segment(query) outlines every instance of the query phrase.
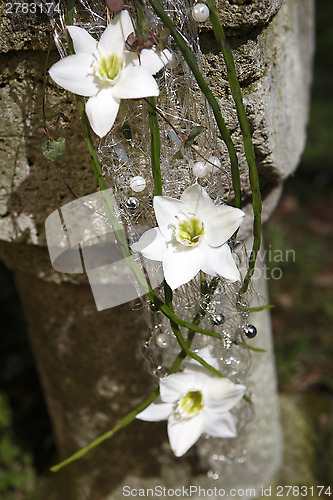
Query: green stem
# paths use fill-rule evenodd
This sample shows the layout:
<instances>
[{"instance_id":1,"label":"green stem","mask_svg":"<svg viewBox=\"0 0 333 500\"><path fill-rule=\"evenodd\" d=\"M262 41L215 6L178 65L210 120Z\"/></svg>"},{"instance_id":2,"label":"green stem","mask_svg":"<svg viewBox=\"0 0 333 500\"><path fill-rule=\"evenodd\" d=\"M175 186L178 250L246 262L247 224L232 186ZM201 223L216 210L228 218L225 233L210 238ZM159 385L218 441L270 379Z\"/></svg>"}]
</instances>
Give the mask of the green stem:
<instances>
[{"instance_id":1,"label":"green stem","mask_svg":"<svg viewBox=\"0 0 333 500\"><path fill-rule=\"evenodd\" d=\"M225 376L202 358L188 348L187 342L184 338L181 332L181 331L177 325L171 321L171 327L173 331L180 346L186 355L197 361L208 370L212 372L215 375L219 377L223 377Z\"/></svg>"},{"instance_id":2,"label":"green stem","mask_svg":"<svg viewBox=\"0 0 333 500\"><path fill-rule=\"evenodd\" d=\"M249 313L259 312L264 310L266 309L270 309L276 307L272 304L266 304L266 305L255 307L253 307L249 308Z\"/></svg>"},{"instance_id":3,"label":"green stem","mask_svg":"<svg viewBox=\"0 0 333 500\"><path fill-rule=\"evenodd\" d=\"M79 450L63 461L55 465L49 469L53 472L56 472L71 463L77 460L106 440L112 437L120 430L131 423L136 417L140 413L153 402L154 402L159 395L159 388L156 388L142 403L123 418L118 425L97 438L83 448ZM175 359L170 369L169 374L170 375L177 372L181 363L187 354L192 357L219 377L223 377L223 375L197 355L189 350L193 337L185 341L180 331L179 342L182 348L181 352ZM172 291L165 281L165 300L167 305L172 307ZM196 315L193 321L200 321L201 315ZM189 330L188 334L193 333L193 330ZM171 324L175 327L174 323Z\"/></svg>"},{"instance_id":4,"label":"green stem","mask_svg":"<svg viewBox=\"0 0 333 500\"><path fill-rule=\"evenodd\" d=\"M73 24L74 10L74 0L67 0L67 10L66 21L67 25L71 25ZM73 44L71 39L69 35L68 37L69 49L73 54Z\"/></svg>"},{"instance_id":5,"label":"green stem","mask_svg":"<svg viewBox=\"0 0 333 500\"><path fill-rule=\"evenodd\" d=\"M43 127L45 131L47 131L47 127L45 110L46 94L46 88L48 80L48 75L47 71L49 59L51 48L51 44L50 42L49 45L45 62L44 69L43 79L42 96L42 115ZM52 34L50 34L50 36L49 43L51 39Z\"/></svg>"},{"instance_id":6,"label":"green stem","mask_svg":"<svg viewBox=\"0 0 333 500\"><path fill-rule=\"evenodd\" d=\"M160 165L160 153L161 149L160 138L160 134L156 110L156 101L155 97L147 97L148 107L149 123L151 134L151 159L152 171L154 183L154 196L162 195L162 183Z\"/></svg>"},{"instance_id":7,"label":"green stem","mask_svg":"<svg viewBox=\"0 0 333 500\"><path fill-rule=\"evenodd\" d=\"M153 402L154 402L159 395L159 388L156 388L148 397L147 399L123 418L118 425L93 441L86 446L69 457L60 463L54 466L50 469L53 473L58 471L67 465L77 460L107 439L111 438L120 430L131 423L135 418L139 414ZM190 329L186 342L183 337L181 338L182 350L175 359L169 371L169 375L177 372L182 362L186 356L186 351L188 351L191 345L195 331ZM165 301L167 305L172 307L172 291L165 281ZM212 279L212 281L207 290L207 294L213 294L218 284L218 278ZM196 314L192 323L199 323L205 312ZM211 370L213 368L215 374L220 377L224 376L219 372L215 373L215 369L207 364L207 368ZM202 364L203 359L198 356L195 358ZM244 395L245 400L251 403L251 401Z\"/></svg>"},{"instance_id":8,"label":"green stem","mask_svg":"<svg viewBox=\"0 0 333 500\"><path fill-rule=\"evenodd\" d=\"M249 168L249 177L252 194L252 200L254 217L253 228L254 241L249 261L249 267L242 286L240 290L240 295L244 294L248 289L249 283L254 271L257 256L260 248L261 238L261 217L262 205L258 173L256 165L255 156L248 119L245 111L242 99L242 95L238 79L236 74L233 56L229 45L226 39L224 31L219 18L214 0L205 0L210 10L210 19L212 24L215 37L219 43L223 54L227 69L227 75L232 95L235 102L239 121L243 138L245 154Z\"/></svg>"},{"instance_id":9,"label":"green stem","mask_svg":"<svg viewBox=\"0 0 333 500\"><path fill-rule=\"evenodd\" d=\"M130 424L136 417L140 413L146 408L158 397L159 393L159 388L156 388L149 396L146 400L142 402L139 406L132 411L123 418L118 425L117 425L112 429L108 431L94 440L86 446L75 453L63 461L57 464L50 468L53 473L58 471L67 465L79 459L83 456L88 452L116 434L120 430Z\"/></svg>"},{"instance_id":10,"label":"green stem","mask_svg":"<svg viewBox=\"0 0 333 500\"><path fill-rule=\"evenodd\" d=\"M219 105L217 101L201 73L194 55L189 49L186 41L177 29L173 22L165 11L160 1L161 0L149 0L152 7L165 26L170 30L170 33L174 39L196 80L198 85L204 94L214 114L221 135L228 149L231 165L232 180L235 197L235 206L239 208L241 207L241 187L239 170L237 157L235 148L229 132L223 119Z\"/></svg>"},{"instance_id":11,"label":"green stem","mask_svg":"<svg viewBox=\"0 0 333 500\"><path fill-rule=\"evenodd\" d=\"M252 351L262 353L267 352L267 350L262 348L257 348L250 345L244 342L239 342L238 345L245 347Z\"/></svg>"},{"instance_id":12,"label":"green stem","mask_svg":"<svg viewBox=\"0 0 333 500\"><path fill-rule=\"evenodd\" d=\"M185 321L180 318L173 313L168 306L167 306L158 298L152 293L148 293L148 296L153 303L160 309L163 314L171 320L178 325L202 334L219 339L223 338L219 333L201 328L190 322Z\"/></svg>"},{"instance_id":13,"label":"green stem","mask_svg":"<svg viewBox=\"0 0 333 500\"><path fill-rule=\"evenodd\" d=\"M157 196L162 194L162 184L160 166L160 134L158 124L156 109L156 102L155 98L151 97L146 99L150 105L148 106L149 122L151 133L151 160L154 183L154 195ZM183 352L188 356L198 361L198 362L218 376L222 376L219 371L210 365L198 355L190 351L178 325L170 319L170 325ZM172 302L172 291L168 284L164 280L165 302L166 306L174 313L174 310Z\"/></svg>"},{"instance_id":14,"label":"green stem","mask_svg":"<svg viewBox=\"0 0 333 500\"><path fill-rule=\"evenodd\" d=\"M156 110L156 101L154 97L151 97L147 99L148 104L149 122L151 134L151 160L154 183L154 195L158 196L162 194L162 183L160 167L160 135ZM215 368L211 366L199 356L194 353L189 349L178 325L170 319L170 325L183 352L187 355L196 360L205 367L219 376L222 376ZM172 300L173 294L171 289L164 279L165 304L174 314L174 310Z\"/></svg>"},{"instance_id":15,"label":"green stem","mask_svg":"<svg viewBox=\"0 0 333 500\"><path fill-rule=\"evenodd\" d=\"M214 374L219 377L224 377L220 372L195 353L190 350L188 345L184 338L180 329L173 321L170 321L171 328L183 352L188 356L197 361L206 368ZM173 294L171 289L168 284L164 281L165 298L165 302L169 308L173 310L172 299Z\"/></svg>"},{"instance_id":16,"label":"green stem","mask_svg":"<svg viewBox=\"0 0 333 500\"><path fill-rule=\"evenodd\" d=\"M206 311L201 311L203 312L198 312L195 316L192 321L192 328L188 329L186 343L187 348L190 348L192 344L196 332L193 328L193 325L196 326L200 323L201 319L206 315ZM186 352L182 349L175 360L170 370L169 374L177 372L181 363L186 357ZM213 279L204 294L209 296L211 298L219 282L219 278L213 278ZM202 292L203 294L203 289Z\"/></svg>"}]
</instances>

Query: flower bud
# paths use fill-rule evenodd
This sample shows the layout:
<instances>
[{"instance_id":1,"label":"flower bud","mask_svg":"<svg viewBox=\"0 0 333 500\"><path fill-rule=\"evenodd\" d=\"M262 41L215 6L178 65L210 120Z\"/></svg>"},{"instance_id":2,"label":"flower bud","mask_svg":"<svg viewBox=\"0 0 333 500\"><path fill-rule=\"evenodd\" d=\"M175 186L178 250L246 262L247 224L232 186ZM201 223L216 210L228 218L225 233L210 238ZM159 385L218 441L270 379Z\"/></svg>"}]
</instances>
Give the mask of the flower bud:
<instances>
[{"instance_id":1,"label":"flower bud","mask_svg":"<svg viewBox=\"0 0 333 500\"><path fill-rule=\"evenodd\" d=\"M123 0L106 0L106 5L110 12L113 13L117 13L121 11L124 7L125 5L125 1Z\"/></svg>"}]
</instances>

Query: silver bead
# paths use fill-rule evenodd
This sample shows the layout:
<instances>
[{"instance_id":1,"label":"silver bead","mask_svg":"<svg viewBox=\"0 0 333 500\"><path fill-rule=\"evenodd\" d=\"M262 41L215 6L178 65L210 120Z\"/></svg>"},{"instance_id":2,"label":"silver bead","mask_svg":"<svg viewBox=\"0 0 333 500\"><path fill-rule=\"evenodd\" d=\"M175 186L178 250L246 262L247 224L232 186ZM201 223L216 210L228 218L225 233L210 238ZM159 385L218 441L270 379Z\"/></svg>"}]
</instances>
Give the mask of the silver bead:
<instances>
[{"instance_id":1,"label":"silver bead","mask_svg":"<svg viewBox=\"0 0 333 500\"><path fill-rule=\"evenodd\" d=\"M217 314L212 317L212 323L217 326L222 325L225 319L223 315L224 314Z\"/></svg>"},{"instance_id":2,"label":"silver bead","mask_svg":"<svg viewBox=\"0 0 333 500\"><path fill-rule=\"evenodd\" d=\"M137 198L133 197L129 197L126 201L126 206L128 210L133 211L137 210L140 204L139 200Z\"/></svg>"},{"instance_id":3,"label":"silver bead","mask_svg":"<svg viewBox=\"0 0 333 500\"><path fill-rule=\"evenodd\" d=\"M197 3L193 6L192 11L192 15L193 19L197 22L205 22L209 17L210 12L208 6L204 3Z\"/></svg>"},{"instance_id":4,"label":"silver bead","mask_svg":"<svg viewBox=\"0 0 333 500\"><path fill-rule=\"evenodd\" d=\"M250 324L244 328L245 335L249 338L254 338L257 334L257 330L255 326Z\"/></svg>"},{"instance_id":5,"label":"silver bead","mask_svg":"<svg viewBox=\"0 0 333 500\"><path fill-rule=\"evenodd\" d=\"M150 310L154 312L155 312L159 310L157 306L152 302L150 302Z\"/></svg>"}]
</instances>

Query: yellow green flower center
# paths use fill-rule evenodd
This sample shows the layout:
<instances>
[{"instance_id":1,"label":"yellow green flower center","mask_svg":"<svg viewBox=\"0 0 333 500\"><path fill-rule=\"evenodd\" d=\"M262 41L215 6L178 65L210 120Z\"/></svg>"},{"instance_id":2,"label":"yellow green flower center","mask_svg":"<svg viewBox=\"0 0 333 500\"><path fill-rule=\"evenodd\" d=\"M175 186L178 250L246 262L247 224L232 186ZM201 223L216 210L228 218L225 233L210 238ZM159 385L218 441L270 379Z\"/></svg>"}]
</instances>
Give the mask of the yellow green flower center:
<instances>
[{"instance_id":1,"label":"yellow green flower center","mask_svg":"<svg viewBox=\"0 0 333 500\"><path fill-rule=\"evenodd\" d=\"M187 246L197 246L204 233L204 226L202 221L198 219L193 216L185 216L187 217L179 221L175 233L176 240L180 243Z\"/></svg>"},{"instance_id":2,"label":"yellow green flower center","mask_svg":"<svg viewBox=\"0 0 333 500\"><path fill-rule=\"evenodd\" d=\"M177 408L179 412L183 415L189 416L193 416L202 410L204 406L203 397L201 391L190 391L180 400Z\"/></svg>"},{"instance_id":3,"label":"yellow green flower center","mask_svg":"<svg viewBox=\"0 0 333 500\"><path fill-rule=\"evenodd\" d=\"M118 77L122 69L123 69L124 63L118 55L114 53L112 53L101 57L98 59L98 63L95 72L96 76L102 79L114 80Z\"/></svg>"}]
</instances>

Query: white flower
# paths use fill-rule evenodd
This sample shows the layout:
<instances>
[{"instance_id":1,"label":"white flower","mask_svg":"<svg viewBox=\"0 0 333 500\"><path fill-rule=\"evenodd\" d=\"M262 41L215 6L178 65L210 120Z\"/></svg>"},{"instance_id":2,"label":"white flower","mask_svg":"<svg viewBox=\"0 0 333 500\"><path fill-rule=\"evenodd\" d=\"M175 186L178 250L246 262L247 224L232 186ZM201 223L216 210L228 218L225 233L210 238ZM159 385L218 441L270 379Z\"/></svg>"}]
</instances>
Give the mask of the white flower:
<instances>
[{"instance_id":1,"label":"white flower","mask_svg":"<svg viewBox=\"0 0 333 500\"><path fill-rule=\"evenodd\" d=\"M143 49L140 54L140 59L136 53L130 52L125 49L125 42L129 34L133 32L134 28L128 12L123 9L108 25L98 43L85 29L75 26L68 26L67 28L73 41L75 53L57 62L50 68L49 72L53 80L62 87L74 93L84 96L90 97L86 104L86 112L92 127L96 134L103 138L111 128L117 115L121 99L141 98L151 96L157 96L159 92L158 86L153 76L171 60L171 54L168 50L160 51L153 49Z\"/></svg>"},{"instance_id":2,"label":"white flower","mask_svg":"<svg viewBox=\"0 0 333 500\"><path fill-rule=\"evenodd\" d=\"M171 288L174 289L190 281L201 270L209 275L219 275L231 281L236 281L240 279L239 271L233 259L230 247L226 242L238 228L245 214L242 210L224 205L215 205L203 187L195 184L186 189L181 196L180 200L165 196L154 196L154 206L158 227L149 230L142 235L139 241L131 246L132 250L140 253L146 258L158 261L162 261L165 279Z\"/></svg>"},{"instance_id":3,"label":"white flower","mask_svg":"<svg viewBox=\"0 0 333 500\"><path fill-rule=\"evenodd\" d=\"M234 419L230 411L240 400L244 395L246 387L240 384L235 384L227 378L220 378L214 375L195 362L190 362L183 372L170 375L160 380L160 397L136 417L141 420L150 421L168 420L168 435L171 448L175 455L179 457L186 453L195 443L204 432L212 437L231 438L237 435ZM216 360L209 356L209 348L204 348L197 353L216 368Z\"/></svg>"}]
</instances>

